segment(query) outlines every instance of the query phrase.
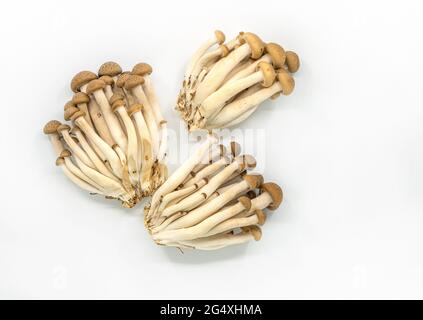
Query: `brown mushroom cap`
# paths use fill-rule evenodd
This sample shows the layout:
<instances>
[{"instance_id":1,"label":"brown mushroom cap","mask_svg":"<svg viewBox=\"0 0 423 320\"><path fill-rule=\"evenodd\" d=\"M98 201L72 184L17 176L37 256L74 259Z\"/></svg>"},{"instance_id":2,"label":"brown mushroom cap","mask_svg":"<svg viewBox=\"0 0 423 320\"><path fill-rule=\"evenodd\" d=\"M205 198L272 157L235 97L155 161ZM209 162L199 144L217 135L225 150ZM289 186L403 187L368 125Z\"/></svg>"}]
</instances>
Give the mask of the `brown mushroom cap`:
<instances>
[{"instance_id":1,"label":"brown mushroom cap","mask_svg":"<svg viewBox=\"0 0 423 320\"><path fill-rule=\"evenodd\" d=\"M237 156L235 160L241 163L241 169L243 170L247 168L248 169L252 169L256 167L257 163L254 157L250 155L244 154L245 155Z\"/></svg>"},{"instance_id":2,"label":"brown mushroom cap","mask_svg":"<svg viewBox=\"0 0 423 320\"><path fill-rule=\"evenodd\" d=\"M79 118L79 117L83 117L85 116L85 112L78 110L80 111L75 112L71 117L72 122L73 121Z\"/></svg>"},{"instance_id":3,"label":"brown mushroom cap","mask_svg":"<svg viewBox=\"0 0 423 320\"><path fill-rule=\"evenodd\" d=\"M286 54L284 49L279 45L275 43L268 43L265 48L267 53L269 54L272 60L272 65L273 63L274 68L278 69L283 67L285 63L286 59Z\"/></svg>"},{"instance_id":4,"label":"brown mushroom cap","mask_svg":"<svg viewBox=\"0 0 423 320\"><path fill-rule=\"evenodd\" d=\"M112 61L108 61L108 62L103 63L100 67L98 71L98 75L101 76L108 76L112 77L116 76L121 73L122 73L122 69L118 63Z\"/></svg>"},{"instance_id":5,"label":"brown mushroom cap","mask_svg":"<svg viewBox=\"0 0 423 320\"><path fill-rule=\"evenodd\" d=\"M152 67L149 64L145 63L139 63L135 65L132 70L132 74L142 76L147 75L145 74L150 75L153 71Z\"/></svg>"},{"instance_id":6,"label":"brown mushroom cap","mask_svg":"<svg viewBox=\"0 0 423 320\"><path fill-rule=\"evenodd\" d=\"M145 84L144 83L144 79L142 76L136 75L130 75L127 79L125 83L125 88L126 90L130 90L139 85Z\"/></svg>"},{"instance_id":7,"label":"brown mushroom cap","mask_svg":"<svg viewBox=\"0 0 423 320\"><path fill-rule=\"evenodd\" d=\"M66 130L66 131L70 131L71 127L69 125L65 124L61 124L57 129L57 132L60 132Z\"/></svg>"},{"instance_id":8,"label":"brown mushroom cap","mask_svg":"<svg viewBox=\"0 0 423 320\"><path fill-rule=\"evenodd\" d=\"M262 72L263 76L262 86L266 88L272 86L272 85L274 82L276 77L276 73L272 65L264 61L262 61L258 64L257 69L258 70L260 70Z\"/></svg>"},{"instance_id":9,"label":"brown mushroom cap","mask_svg":"<svg viewBox=\"0 0 423 320\"><path fill-rule=\"evenodd\" d=\"M286 54L286 64L290 72L293 73L297 72L300 66L300 61L298 56L295 52L291 51L287 51Z\"/></svg>"},{"instance_id":10,"label":"brown mushroom cap","mask_svg":"<svg viewBox=\"0 0 423 320\"><path fill-rule=\"evenodd\" d=\"M220 46L221 52L221 56L222 58L227 56L230 52L229 48L225 45L223 44L221 45Z\"/></svg>"},{"instance_id":11,"label":"brown mushroom cap","mask_svg":"<svg viewBox=\"0 0 423 320\"><path fill-rule=\"evenodd\" d=\"M119 100L115 100L112 104L111 107L113 112L115 112L117 108L124 106L125 106L125 101L121 99L117 99Z\"/></svg>"},{"instance_id":12,"label":"brown mushroom cap","mask_svg":"<svg viewBox=\"0 0 423 320\"><path fill-rule=\"evenodd\" d=\"M105 88L106 84L104 81L97 79L90 81L88 84L86 91L87 94L90 94L96 91L101 90Z\"/></svg>"},{"instance_id":13,"label":"brown mushroom cap","mask_svg":"<svg viewBox=\"0 0 423 320\"><path fill-rule=\"evenodd\" d=\"M244 232L252 234L252 235L256 241L259 241L261 239L262 233L261 229L257 226L250 226L246 227L243 227L242 229Z\"/></svg>"},{"instance_id":14,"label":"brown mushroom cap","mask_svg":"<svg viewBox=\"0 0 423 320\"><path fill-rule=\"evenodd\" d=\"M60 153L60 157L63 158L69 157L71 156L71 152L67 149L65 149Z\"/></svg>"},{"instance_id":15,"label":"brown mushroom cap","mask_svg":"<svg viewBox=\"0 0 423 320\"><path fill-rule=\"evenodd\" d=\"M260 209L256 209L258 210L255 210L255 213L258 219L258 224L262 226L265 222L267 217L264 211Z\"/></svg>"},{"instance_id":16,"label":"brown mushroom cap","mask_svg":"<svg viewBox=\"0 0 423 320\"><path fill-rule=\"evenodd\" d=\"M279 207L283 200L283 194L282 190L277 184L273 183L269 182L271 183L265 183L260 186L261 192L268 192L272 199L273 203L267 207L271 210L275 210Z\"/></svg>"},{"instance_id":17,"label":"brown mushroom cap","mask_svg":"<svg viewBox=\"0 0 423 320\"><path fill-rule=\"evenodd\" d=\"M112 77L107 75L104 75L100 77L99 80L101 80L105 82L107 86L108 85L110 86L114 85L114 81Z\"/></svg>"},{"instance_id":18,"label":"brown mushroom cap","mask_svg":"<svg viewBox=\"0 0 423 320\"><path fill-rule=\"evenodd\" d=\"M241 145L238 143L234 141L231 141L230 144L230 149L232 157L238 157L241 152Z\"/></svg>"},{"instance_id":19,"label":"brown mushroom cap","mask_svg":"<svg viewBox=\"0 0 423 320\"><path fill-rule=\"evenodd\" d=\"M248 32L243 34L243 39L247 42L251 49L251 58L254 59L258 59L262 56L264 52L265 46L264 42L256 35Z\"/></svg>"},{"instance_id":20,"label":"brown mushroom cap","mask_svg":"<svg viewBox=\"0 0 423 320\"><path fill-rule=\"evenodd\" d=\"M130 76L131 74L129 72L125 72L120 75L119 76L116 81L115 85L119 88L123 88L125 84L125 83Z\"/></svg>"},{"instance_id":21,"label":"brown mushroom cap","mask_svg":"<svg viewBox=\"0 0 423 320\"><path fill-rule=\"evenodd\" d=\"M90 71L81 71L74 76L71 81L71 88L73 92L78 92L82 86L95 79L97 79L97 75L94 73Z\"/></svg>"},{"instance_id":22,"label":"brown mushroom cap","mask_svg":"<svg viewBox=\"0 0 423 320\"><path fill-rule=\"evenodd\" d=\"M218 30L216 30L215 33L216 40L218 41L218 44L223 44L225 41L225 35L222 31Z\"/></svg>"},{"instance_id":23,"label":"brown mushroom cap","mask_svg":"<svg viewBox=\"0 0 423 320\"><path fill-rule=\"evenodd\" d=\"M64 158L60 157L59 156L56 160L56 166L60 166L64 164L65 160L64 162Z\"/></svg>"},{"instance_id":24,"label":"brown mushroom cap","mask_svg":"<svg viewBox=\"0 0 423 320\"><path fill-rule=\"evenodd\" d=\"M259 187L263 184L264 180L263 181L263 176L259 174L251 174L253 175L248 174L247 176L246 174L243 178L249 185L251 189L254 189Z\"/></svg>"},{"instance_id":25,"label":"brown mushroom cap","mask_svg":"<svg viewBox=\"0 0 423 320\"><path fill-rule=\"evenodd\" d=\"M80 109L75 106L69 106L69 107L65 109L64 114L64 119L67 121L71 120L71 118L74 113L80 111L78 110Z\"/></svg>"},{"instance_id":26,"label":"brown mushroom cap","mask_svg":"<svg viewBox=\"0 0 423 320\"><path fill-rule=\"evenodd\" d=\"M87 94L80 92L79 92L75 94L74 95L71 101L74 105L86 103L88 103L90 100L89 96Z\"/></svg>"},{"instance_id":27,"label":"brown mushroom cap","mask_svg":"<svg viewBox=\"0 0 423 320\"><path fill-rule=\"evenodd\" d=\"M142 111L143 109L143 105L141 104L136 103L129 107L127 111L129 116L131 117L135 112Z\"/></svg>"},{"instance_id":28,"label":"brown mushroom cap","mask_svg":"<svg viewBox=\"0 0 423 320\"><path fill-rule=\"evenodd\" d=\"M61 122L57 120L52 120L48 122L44 125L43 132L45 134L56 134L57 132L58 127L61 125Z\"/></svg>"},{"instance_id":29,"label":"brown mushroom cap","mask_svg":"<svg viewBox=\"0 0 423 320\"><path fill-rule=\"evenodd\" d=\"M249 211L251 207L251 199L246 196L241 196L243 197L238 198L238 202L240 202L247 211Z\"/></svg>"},{"instance_id":30,"label":"brown mushroom cap","mask_svg":"<svg viewBox=\"0 0 423 320\"><path fill-rule=\"evenodd\" d=\"M64 110L65 112L68 108L72 107L76 106L75 105L72 100L70 100L66 102L64 106Z\"/></svg>"},{"instance_id":31,"label":"brown mushroom cap","mask_svg":"<svg viewBox=\"0 0 423 320\"><path fill-rule=\"evenodd\" d=\"M110 97L109 102L111 106L115 101L120 100L124 100L124 96L122 94L118 93L115 93Z\"/></svg>"},{"instance_id":32,"label":"brown mushroom cap","mask_svg":"<svg viewBox=\"0 0 423 320\"><path fill-rule=\"evenodd\" d=\"M279 71L278 69L277 76L278 80L282 87L282 92L284 95L288 95L292 93L295 87L295 81L294 79L289 72L284 69L280 69Z\"/></svg>"}]
</instances>

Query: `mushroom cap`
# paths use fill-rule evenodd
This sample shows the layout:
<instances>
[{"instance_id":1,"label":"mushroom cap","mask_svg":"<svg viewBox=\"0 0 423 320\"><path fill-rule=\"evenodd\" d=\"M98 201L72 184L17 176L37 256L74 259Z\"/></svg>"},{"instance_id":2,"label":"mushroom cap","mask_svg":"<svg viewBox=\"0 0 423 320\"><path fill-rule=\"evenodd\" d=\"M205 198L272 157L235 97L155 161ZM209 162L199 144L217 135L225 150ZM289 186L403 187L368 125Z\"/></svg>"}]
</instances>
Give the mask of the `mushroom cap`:
<instances>
[{"instance_id":1,"label":"mushroom cap","mask_svg":"<svg viewBox=\"0 0 423 320\"><path fill-rule=\"evenodd\" d=\"M259 241L261 239L262 233L261 229L257 226L253 225L254 226L243 227L242 230L247 233L249 233L253 236L256 241Z\"/></svg>"},{"instance_id":2,"label":"mushroom cap","mask_svg":"<svg viewBox=\"0 0 423 320\"><path fill-rule=\"evenodd\" d=\"M292 93L295 87L295 81L294 79L289 72L284 69L280 69L279 71L278 69L277 76L278 80L282 87L282 92L284 95L288 95Z\"/></svg>"},{"instance_id":3,"label":"mushroom cap","mask_svg":"<svg viewBox=\"0 0 423 320\"><path fill-rule=\"evenodd\" d=\"M79 111L79 107L78 109L76 106L69 106L69 107L65 109L64 114L64 119L67 121L71 120L72 115L77 112Z\"/></svg>"},{"instance_id":4,"label":"mushroom cap","mask_svg":"<svg viewBox=\"0 0 423 320\"><path fill-rule=\"evenodd\" d=\"M298 56L295 52L291 51L287 51L286 54L286 64L290 72L293 73L297 72L300 66L300 61Z\"/></svg>"},{"instance_id":5,"label":"mushroom cap","mask_svg":"<svg viewBox=\"0 0 423 320\"><path fill-rule=\"evenodd\" d=\"M270 182L261 185L260 188L262 192L267 192L271 196L273 203L267 207L271 210L275 210L279 207L283 200L283 194L282 190L277 184Z\"/></svg>"},{"instance_id":6,"label":"mushroom cap","mask_svg":"<svg viewBox=\"0 0 423 320\"><path fill-rule=\"evenodd\" d=\"M117 99L119 100L115 100L112 104L111 107L113 112L115 112L117 108L124 106L125 106L125 101L121 99Z\"/></svg>"},{"instance_id":7,"label":"mushroom cap","mask_svg":"<svg viewBox=\"0 0 423 320\"><path fill-rule=\"evenodd\" d=\"M78 92L82 86L95 79L97 79L97 75L94 73L90 71L81 71L74 76L71 81L71 88L73 92Z\"/></svg>"},{"instance_id":8,"label":"mushroom cap","mask_svg":"<svg viewBox=\"0 0 423 320\"><path fill-rule=\"evenodd\" d=\"M57 130L58 128L61 124L61 122L57 120L52 120L48 122L44 125L43 132L45 134L53 134L57 133Z\"/></svg>"},{"instance_id":9,"label":"mushroom cap","mask_svg":"<svg viewBox=\"0 0 423 320\"><path fill-rule=\"evenodd\" d=\"M85 112L78 110L80 111L75 112L71 117L72 122L73 121L79 118L79 117L83 117L85 116Z\"/></svg>"},{"instance_id":10,"label":"mushroom cap","mask_svg":"<svg viewBox=\"0 0 423 320\"><path fill-rule=\"evenodd\" d=\"M65 149L60 153L60 157L63 158L69 157L71 156L71 152L67 149Z\"/></svg>"},{"instance_id":11,"label":"mushroom cap","mask_svg":"<svg viewBox=\"0 0 423 320\"><path fill-rule=\"evenodd\" d=\"M265 46L264 42L255 34L249 32L242 34L243 39L247 42L251 49L251 58L257 60L255 59L259 59L262 56L264 52Z\"/></svg>"},{"instance_id":12,"label":"mushroom cap","mask_svg":"<svg viewBox=\"0 0 423 320\"><path fill-rule=\"evenodd\" d=\"M258 70L260 70L262 72L263 76L262 86L266 88L272 86L272 85L274 82L276 77L276 73L272 65L264 61L262 61L258 64L257 69Z\"/></svg>"},{"instance_id":13,"label":"mushroom cap","mask_svg":"<svg viewBox=\"0 0 423 320\"><path fill-rule=\"evenodd\" d=\"M128 115L131 117L135 112L142 111L143 109L143 105L141 104L135 103L137 104L134 104L127 109Z\"/></svg>"},{"instance_id":14,"label":"mushroom cap","mask_svg":"<svg viewBox=\"0 0 423 320\"><path fill-rule=\"evenodd\" d=\"M274 68L279 69L283 67L285 63L286 59L286 55L285 51L279 44L273 43L267 43L265 47L267 53L270 55Z\"/></svg>"},{"instance_id":15,"label":"mushroom cap","mask_svg":"<svg viewBox=\"0 0 423 320\"><path fill-rule=\"evenodd\" d=\"M215 33L216 40L218 41L218 44L222 44L224 43L226 38L225 35L222 31L218 30L216 30Z\"/></svg>"},{"instance_id":16,"label":"mushroom cap","mask_svg":"<svg viewBox=\"0 0 423 320\"><path fill-rule=\"evenodd\" d=\"M132 70L132 74L142 76L147 75L145 74L150 75L153 71L152 67L149 64L145 63L139 63L135 65Z\"/></svg>"},{"instance_id":17,"label":"mushroom cap","mask_svg":"<svg viewBox=\"0 0 423 320\"><path fill-rule=\"evenodd\" d=\"M61 124L59 127L58 125L57 132L65 131L63 130L70 131L71 127L69 125L65 124Z\"/></svg>"},{"instance_id":18,"label":"mushroom cap","mask_svg":"<svg viewBox=\"0 0 423 320\"><path fill-rule=\"evenodd\" d=\"M258 223L260 226L264 225L265 222L267 217L264 211L260 209L256 209L258 210L255 210L255 213L258 219Z\"/></svg>"},{"instance_id":19,"label":"mushroom cap","mask_svg":"<svg viewBox=\"0 0 423 320\"><path fill-rule=\"evenodd\" d=\"M251 189L254 189L259 187L263 184L264 180L263 181L263 176L259 174L248 174L243 177L243 181L244 179L249 185Z\"/></svg>"},{"instance_id":20,"label":"mushroom cap","mask_svg":"<svg viewBox=\"0 0 423 320\"><path fill-rule=\"evenodd\" d=\"M245 196L240 196L242 197L238 198L238 202L240 202L247 211L249 211L251 207L251 199L249 197Z\"/></svg>"},{"instance_id":21,"label":"mushroom cap","mask_svg":"<svg viewBox=\"0 0 423 320\"><path fill-rule=\"evenodd\" d=\"M106 84L105 82L99 79L95 79L91 81L90 81L87 86L86 91L87 94L91 94L96 91L101 90L105 88Z\"/></svg>"},{"instance_id":22,"label":"mushroom cap","mask_svg":"<svg viewBox=\"0 0 423 320\"><path fill-rule=\"evenodd\" d=\"M70 100L66 102L64 106L64 110L65 112L68 108L73 107L75 106L74 102L71 100Z\"/></svg>"},{"instance_id":23,"label":"mushroom cap","mask_svg":"<svg viewBox=\"0 0 423 320\"><path fill-rule=\"evenodd\" d=\"M231 155L234 157L238 157L241 152L241 145L238 143L234 141L231 141L230 143L230 147Z\"/></svg>"},{"instance_id":24,"label":"mushroom cap","mask_svg":"<svg viewBox=\"0 0 423 320\"><path fill-rule=\"evenodd\" d=\"M108 85L110 86L114 85L114 81L112 77L107 75L104 75L99 78L99 79L105 82L107 86Z\"/></svg>"},{"instance_id":25,"label":"mushroom cap","mask_svg":"<svg viewBox=\"0 0 423 320\"><path fill-rule=\"evenodd\" d=\"M125 83L125 88L126 90L130 90L139 85L145 84L144 83L145 81L143 77L139 75L137 75L133 74L135 75L130 75L127 79Z\"/></svg>"},{"instance_id":26,"label":"mushroom cap","mask_svg":"<svg viewBox=\"0 0 423 320\"><path fill-rule=\"evenodd\" d=\"M72 98L71 102L75 105L79 104L88 103L90 100L89 96L86 94L81 92L76 92Z\"/></svg>"},{"instance_id":27,"label":"mushroom cap","mask_svg":"<svg viewBox=\"0 0 423 320\"><path fill-rule=\"evenodd\" d=\"M109 102L111 106L115 101L120 100L124 100L124 96L122 94L118 93L115 93L110 97Z\"/></svg>"},{"instance_id":28,"label":"mushroom cap","mask_svg":"<svg viewBox=\"0 0 423 320\"><path fill-rule=\"evenodd\" d=\"M59 156L56 160L55 164L57 165L55 166L60 166L64 164L65 160L64 162L64 158L60 157Z\"/></svg>"},{"instance_id":29,"label":"mushroom cap","mask_svg":"<svg viewBox=\"0 0 423 320\"><path fill-rule=\"evenodd\" d=\"M128 72L123 72L123 73L119 75L115 83L116 86L120 88L122 88L124 87L125 83L130 76L131 74Z\"/></svg>"},{"instance_id":30,"label":"mushroom cap","mask_svg":"<svg viewBox=\"0 0 423 320\"><path fill-rule=\"evenodd\" d=\"M257 164L255 158L251 155L243 154L245 155L238 156L234 159L241 165L241 170L243 170L246 168L251 169L255 168Z\"/></svg>"},{"instance_id":31,"label":"mushroom cap","mask_svg":"<svg viewBox=\"0 0 423 320\"><path fill-rule=\"evenodd\" d=\"M221 56L222 58L227 56L230 52L229 48L225 45L223 44L219 47L221 50Z\"/></svg>"},{"instance_id":32,"label":"mushroom cap","mask_svg":"<svg viewBox=\"0 0 423 320\"><path fill-rule=\"evenodd\" d=\"M112 61L108 61L108 62L103 63L100 67L98 71L98 75L100 76L104 76L104 75L112 77L116 76L121 73L122 73L122 69L118 63Z\"/></svg>"}]
</instances>

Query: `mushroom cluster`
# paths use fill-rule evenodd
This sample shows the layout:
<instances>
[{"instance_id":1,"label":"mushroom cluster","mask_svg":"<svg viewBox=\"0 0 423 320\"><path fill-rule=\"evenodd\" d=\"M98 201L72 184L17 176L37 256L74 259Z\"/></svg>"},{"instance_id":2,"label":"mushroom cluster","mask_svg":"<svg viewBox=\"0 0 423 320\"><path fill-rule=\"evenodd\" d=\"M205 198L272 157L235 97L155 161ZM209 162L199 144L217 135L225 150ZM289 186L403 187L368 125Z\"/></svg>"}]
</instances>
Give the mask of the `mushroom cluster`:
<instances>
[{"instance_id":1,"label":"mushroom cluster","mask_svg":"<svg viewBox=\"0 0 423 320\"><path fill-rule=\"evenodd\" d=\"M178 99L176 108L187 124L188 130L224 128L233 126L243 121L251 115L264 100L277 98L280 94L288 95L293 91L295 83L291 74L296 72L299 68L300 62L297 54L292 51L286 51L279 45L275 43L264 43L257 35L247 32L242 32L235 38L225 43L225 35L220 31L216 31L213 37L200 46L189 62L186 70L182 87Z\"/></svg>"},{"instance_id":2,"label":"mushroom cluster","mask_svg":"<svg viewBox=\"0 0 423 320\"><path fill-rule=\"evenodd\" d=\"M261 230L259 226L263 225L266 219L265 208L272 210L278 209L283 197L281 188L274 183L268 182L264 183L262 176L258 174L246 173L257 165L253 155L240 155L240 145L232 140L228 148L218 143L218 138L209 134L206 140L168 179L154 194L150 204L145 207L145 223L154 241L159 245L172 246L180 248L192 248L202 250L215 250L228 246L261 239Z\"/></svg>"},{"instance_id":3,"label":"mushroom cluster","mask_svg":"<svg viewBox=\"0 0 423 320\"><path fill-rule=\"evenodd\" d=\"M98 74L88 71L82 71L75 75L71 82L71 88L74 93L73 98L64 105L64 119L72 123L65 124L55 120L49 121L44 127L44 133L50 137L57 157L56 164L72 182L88 192L119 200L124 207L130 208L137 204L143 197L150 196L167 178L166 154L167 150L167 124L162 115L156 94L151 81L152 67L144 62L134 66L131 72L123 72L121 67L116 62L106 62L98 69Z\"/></svg>"}]
</instances>

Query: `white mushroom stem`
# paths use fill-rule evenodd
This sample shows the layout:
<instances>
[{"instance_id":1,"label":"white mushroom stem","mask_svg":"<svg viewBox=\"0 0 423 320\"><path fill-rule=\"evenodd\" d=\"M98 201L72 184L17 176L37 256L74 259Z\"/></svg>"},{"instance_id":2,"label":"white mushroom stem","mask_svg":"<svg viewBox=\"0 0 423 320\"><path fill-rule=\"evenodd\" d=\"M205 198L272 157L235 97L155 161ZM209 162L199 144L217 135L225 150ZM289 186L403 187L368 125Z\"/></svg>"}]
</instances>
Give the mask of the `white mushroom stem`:
<instances>
[{"instance_id":1,"label":"white mushroom stem","mask_svg":"<svg viewBox=\"0 0 423 320\"><path fill-rule=\"evenodd\" d=\"M127 142L128 140L127 155L126 153L127 159L127 163L132 185L136 185L139 183L138 162L138 148L137 133L135 129L134 125L125 108L123 104L115 109L120 117L125 127L128 137Z\"/></svg>"},{"instance_id":2,"label":"white mushroom stem","mask_svg":"<svg viewBox=\"0 0 423 320\"><path fill-rule=\"evenodd\" d=\"M100 90L96 90L92 93L96 101L100 107L102 113L112 136L114 140L117 143L121 150L127 150L127 146L128 142L125 134L116 115L113 112L107 98L102 89L98 89Z\"/></svg>"},{"instance_id":3,"label":"white mushroom stem","mask_svg":"<svg viewBox=\"0 0 423 320\"><path fill-rule=\"evenodd\" d=\"M77 104L77 106L80 110L84 112L84 117L89 125L92 127L94 127L94 125L91 119L89 110L88 105L87 103L81 103Z\"/></svg>"},{"instance_id":4,"label":"white mushroom stem","mask_svg":"<svg viewBox=\"0 0 423 320\"><path fill-rule=\"evenodd\" d=\"M199 105L212 93L217 90L223 82L225 78L233 68L245 58L251 54L251 49L248 43L245 43L238 48L233 51L226 57L218 61L214 67L212 68L203 81L198 87L193 101L195 105Z\"/></svg>"},{"instance_id":5,"label":"white mushroom stem","mask_svg":"<svg viewBox=\"0 0 423 320\"><path fill-rule=\"evenodd\" d=\"M48 134L49 138L54 150L56 156L59 157L64 148L63 144L60 139L60 135L56 132L54 133Z\"/></svg>"},{"instance_id":6,"label":"white mushroom stem","mask_svg":"<svg viewBox=\"0 0 423 320\"><path fill-rule=\"evenodd\" d=\"M282 91L281 85L277 80L271 87L263 89L251 95L241 99L237 99L223 108L206 126L214 128L219 127L236 119L249 110L255 106L260 104L271 97L275 94Z\"/></svg>"},{"instance_id":7,"label":"white mushroom stem","mask_svg":"<svg viewBox=\"0 0 423 320\"><path fill-rule=\"evenodd\" d=\"M150 135L154 153L152 154L155 156L159 153L159 146L160 142L158 126L154 114L153 109L148 99L143 90L142 85L138 85L131 89L133 95L134 95L139 103L144 107L142 111L145 118Z\"/></svg>"},{"instance_id":8,"label":"white mushroom stem","mask_svg":"<svg viewBox=\"0 0 423 320\"><path fill-rule=\"evenodd\" d=\"M165 229L169 224L178 219L186 213L180 212L176 214L175 214L168 218L163 220L161 223L154 227L150 230L152 234L158 233L159 232Z\"/></svg>"},{"instance_id":9,"label":"white mushroom stem","mask_svg":"<svg viewBox=\"0 0 423 320\"><path fill-rule=\"evenodd\" d=\"M90 116L93 122L95 129L98 133L101 138L102 139L111 147L116 143L113 139L105 121L102 113L99 106L94 100L90 100L89 103L89 108Z\"/></svg>"},{"instance_id":10,"label":"white mushroom stem","mask_svg":"<svg viewBox=\"0 0 423 320\"><path fill-rule=\"evenodd\" d=\"M101 173L118 182L119 181L109 170L102 161L97 154L90 145L83 134L82 133L76 126L73 131L76 137L81 145L82 148L87 154L94 164L95 166L99 171Z\"/></svg>"},{"instance_id":11,"label":"white mushroom stem","mask_svg":"<svg viewBox=\"0 0 423 320\"><path fill-rule=\"evenodd\" d=\"M206 140L185 162L185 163L180 166L153 195L152 199L149 213L150 215L154 213L158 204L159 204L165 194L169 193L175 190L183 181L186 177L192 170L201 160L212 145L218 142L218 139L213 135L208 135ZM149 218L149 215L146 217Z\"/></svg>"},{"instance_id":12,"label":"white mushroom stem","mask_svg":"<svg viewBox=\"0 0 423 320\"><path fill-rule=\"evenodd\" d=\"M251 200L251 207L249 211L249 212L253 212L257 210L261 210L266 208L273 203L273 200L271 196L268 192L264 192L255 198Z\"/></svg>"},{"instance_id":13,"label":"white mushroom stem","mask_svg":"<svg viewBox=\"0 0 423 320\"><path fill-rule=\"evenodd\" d=\"M195 184L204 178L208 177L215 173L228 164L228 160L227 158L223 158L207 166L203 169L197 173L196 173L194 177L187 181L184 185L184 187L189 187Z\"/></svg>"},{"instance_id":14,"label":"white mushroom stem","mask_svg":"<svg viewBox=\"0 0 423 320\"><path fill-rule=\"evenodd\" d=\"M190 240L206 236L209 231L217 225L222 222L230 218L247 209L243 203L239 202L237 204L224 208L220 211L214 214L208 218L195 225L191 227L173 230L165 230L152 236L154 240L170 240L175 241L186 240Z\"/></svg>"},{"instance_id":15,"label":"white mushroom stem","mask_svg":"<svg viewBox=\"0 0 423 320\"><path fill-rule=\"evenodd\" d=\"M190 227L196 224L205 219L218 210L234 198L240 193L244 191L252 189L253 187L248 180L243 180L227 190L216 198L208 203L195 209L191 211L186 215L177 220L168 226L167 230L173 230L183 228Z\"/></svg>"},{"instance_id":16,"label":"white mushroom stem","mask_svg":"<svg viewBox=\"0 0 423 320\"><path fill-rule=\"evenodd\" d=\"M86 175L74 164L70 158L71 157L64 157L65 164L66 166L69 170L72 173L77 177L95 188L102 192L105 192L101 189L103 188Z\"/></svg>"},{"instance_id":17,"label":"white mushroom stem","mask_svg":"<svg viewBox=\"0 0 423 320\"><path fill-rule=\"evenodd\" d=\"M95 166L91 160L85 152L74 140L70 135L68 130L66 129L65 129L60 131L66 143L69 147L71 151L77 155L81 160L83 163L92 168L95 168Z\"/></svg>"},{"instance_id":18,"label":"white mushroom stem","mask_svg":"<svg viewBox=\"0 0 423 320\"><path fill-rule=\"evenodd\" d=\"M267 54L256 60L254 62L248 61L248 64L247 64L226 81L224 85L221 87L223 87L232 82L236 80L238 80L248 76L255 72L259 63L262 62L272 63L272 60L269 54Z\"/></svg>"},{"instance_id":19,"label":"white mushroom stem","mask_svg":"<svg viewBox=\"0 0 423 320\"><path fill-rule=\"evenodd\" d=\"M95 132L93 128L89 126L89 125L83 117L78 117L80 118L75 119L75 122L78 126L93 143L97 145L97 146L101 151L107 159L114 173L118 178L122 178L122 165L120 160L115 151Z\"/></svg>"}]
</instances>

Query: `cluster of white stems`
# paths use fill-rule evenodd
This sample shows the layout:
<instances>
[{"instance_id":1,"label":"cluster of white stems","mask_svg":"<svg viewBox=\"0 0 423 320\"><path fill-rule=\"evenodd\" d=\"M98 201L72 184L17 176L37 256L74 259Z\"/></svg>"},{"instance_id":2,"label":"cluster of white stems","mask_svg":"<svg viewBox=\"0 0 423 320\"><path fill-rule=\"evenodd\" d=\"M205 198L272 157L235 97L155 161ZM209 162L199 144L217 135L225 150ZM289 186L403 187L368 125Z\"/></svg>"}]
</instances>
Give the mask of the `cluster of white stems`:
<instances>
[{"instance_id":1,"label":"cluster of white stems","mask_svg":"<svg viewBox=\"0 0 423 320\"><path fill-rule=\"evenodd\" d=\"M279 186L273 183L264 183L262 175L247 172L256 167L256 160L250 155L240 155L240 145L233 141L228 148L218 144L218 139L212 135L208 135L207 139L194 152L167 180L153 195L151 203L145 209L145 223L156 244L181 248L192 248L202 250L215 250L228 246L261 239L261 226L267 217L263 210L267 208L273 210L277 209L282 201L282 191Z\"/></svg>"},{"instance_id":2,"label":"cluster of white stems","mask_svg":"<svg viewBox=\"0 0 423 320\"><path fill-rule=\"evenodd\" d=\"M216 31L214 36L201 45L189 62L185 74L181 91L179 95L176 108L187 124L189 130L204 129L208 130L233 126L247 119L258 107L261 103L270 98L274 99L281 94L288 95L293 91L295 83L291 74L297 71L300 63L297 54L292 51L286 51L279 45L275 43L265 43L255 34L242 32L235 38L225 43L225 35L220 31Z\"/></svg>"},{"instance_id":3,"label":"cluster of white stems","mask_svg":"<svg viewBox=\"0 0 423 320\"><path fill-rule=\"evenodd\" d=\"M150 76L152 69L148 64L140 63L134 66L131 72L124 72L116 62L106 62L100 68L97 74L89 71L83 71L75 75L71 82L71 88L75 93L71 101L67 102L64 108L64 118L71 124L63 124L55 119L45 124L44 131L51 139L57 158L56 163L71 181L88 192L120 200L125 207L132 207L144 197L151 195L167 178L166 154L167 150L167 124L162 115L158 101Z\"/></svg>"}]
</instances>

